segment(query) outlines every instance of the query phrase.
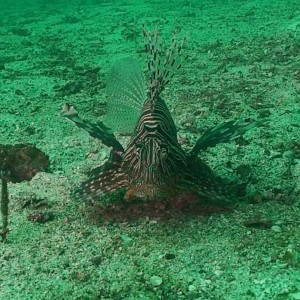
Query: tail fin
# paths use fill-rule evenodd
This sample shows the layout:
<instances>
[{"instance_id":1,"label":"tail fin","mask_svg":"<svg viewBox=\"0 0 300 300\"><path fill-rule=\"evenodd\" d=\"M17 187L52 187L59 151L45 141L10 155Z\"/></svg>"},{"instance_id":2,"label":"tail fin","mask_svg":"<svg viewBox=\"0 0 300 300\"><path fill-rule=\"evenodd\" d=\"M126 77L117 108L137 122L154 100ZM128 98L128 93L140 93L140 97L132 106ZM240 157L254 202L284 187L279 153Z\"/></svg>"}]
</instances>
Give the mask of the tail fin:
<instances>
[{"instance_id":1,"label":"tail fin","mask_svg":"<svg viewBox=\"0 0 300 300\"><path fill-rule=\"evenodd\" d=\"M165 59L162 54L163 48L163 44L158 37L158 31L155 31L152 35L143 25L143 32L145 40L145 49L147 54L147 58L148 70L150 75L150 79L148 84L149 94L150 99L153 103L157 99L163 90L170 80L174 75L175 71L181 67L181 61L182 49L186 42L186 37L184 37L180 43L177 38L177 33L174 34L170 45L165 54Z\"/></svg>"},{"instance_id":2,"label":"tail fin","mask_svg":"<svg viewBox=\"0 0 300 300\"><path fill-rule=\"evenodd\" d=\"M132 133L139 117L146 97L146 86L144 76L139 63L133 58L128 57L116 62L111 68L108 73L107 80L107 92L110 97L107 104L107 113L105 119L105 123L106 123L117 132L122 133Z\"/></svg>"}]
</instances>

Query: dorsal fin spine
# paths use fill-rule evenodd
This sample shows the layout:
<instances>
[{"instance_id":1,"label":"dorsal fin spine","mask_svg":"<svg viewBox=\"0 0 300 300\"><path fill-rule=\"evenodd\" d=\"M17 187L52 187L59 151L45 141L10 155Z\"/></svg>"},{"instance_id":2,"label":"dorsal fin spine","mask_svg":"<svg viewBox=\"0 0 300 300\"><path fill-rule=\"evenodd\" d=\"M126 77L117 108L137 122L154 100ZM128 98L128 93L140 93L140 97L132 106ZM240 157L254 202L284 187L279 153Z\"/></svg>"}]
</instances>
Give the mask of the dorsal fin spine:
<instances>
[{"instance_id":1,"label":"dorsal fin spine","mask_svg":"<svg viewBox=\"0 0 300 300\"><path fill-rule=\"evenodd\" d=\"M147 54L147 63L149 75L148 90L148 100L154 104L159 97L161 93L174 75L174 72L181 67L181 55L182 49L186 41L186 37L184 37L179 45L176 31L172 38L170 47L165 51L165 55L164 60L162 56L163 48L163 43L159 40L157 29L152 35L143 25L143 31L145 43L145 47Z\"/></svg>"}]
</instances>

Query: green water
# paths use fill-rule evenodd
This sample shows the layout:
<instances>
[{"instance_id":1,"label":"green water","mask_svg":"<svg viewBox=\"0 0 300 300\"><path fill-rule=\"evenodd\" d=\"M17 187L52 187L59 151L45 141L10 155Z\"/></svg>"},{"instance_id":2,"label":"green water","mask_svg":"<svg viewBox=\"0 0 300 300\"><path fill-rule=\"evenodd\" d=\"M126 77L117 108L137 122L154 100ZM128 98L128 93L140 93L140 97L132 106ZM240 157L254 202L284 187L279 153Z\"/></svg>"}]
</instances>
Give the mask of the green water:
<instances>
[{"instance_id":1,"label":"green water","mask_svg":"<svg viewBox=\"0 0 300 300\"><path fill-rule=\"evenodd\" d=\"M300 3L295 1L98 1L0 1L0 144L32 144L50 157L51 167L47 172L40 172L30 181L8 184L9 198L9 232L5 243L0 243L0 300L81 299L154 299L279 300L300 299L300 198L300 92ZM229 120L239 119L249 121L269 117L269 122L246 133L243 138L211 148L199 155L219 176L234 183L240 193L239 201L229 209L219 206L203 206L203 211L175 214L167 217L153 214L153 210L139 211L135 220L121 220L122 213L113 212L108 218L108 222L100 222L98 205L92 206L71 199L70 193L87 178L87 172L107 161L109 149L62 118L60 112L64 103L72 104L83 118L93 122L102 121L106 111L106 74L114 62L127 56L132 56L139 61L145 72L147 68L142 29L143 23L152 33L157 29L162 40L167 44L171 41L173 32L177 31L180 38L187 35L187 44L183 51L187 58L163 93L165 99L177 127L179 141L184 149L190 150L206 129ZM115 134L123 146L128 144L129 137Z\"/></svg>"}]
</instances>

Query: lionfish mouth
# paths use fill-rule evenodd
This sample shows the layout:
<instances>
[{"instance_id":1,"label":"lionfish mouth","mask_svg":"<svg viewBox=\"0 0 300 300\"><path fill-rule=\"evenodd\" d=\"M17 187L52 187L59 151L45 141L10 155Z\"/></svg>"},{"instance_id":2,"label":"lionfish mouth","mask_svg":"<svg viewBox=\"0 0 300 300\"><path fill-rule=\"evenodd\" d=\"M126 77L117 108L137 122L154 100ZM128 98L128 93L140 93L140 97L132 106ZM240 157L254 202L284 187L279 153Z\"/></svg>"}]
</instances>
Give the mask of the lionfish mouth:
<instances>
[{"instance_id":1,"label":"lionfish mouth","mask_svg":"<svg viewBox=\"0 0 300 300\"><path fill-rule=\"evenodd\" d=\"M165 186L153 184L144 184L142 185L131 185L127 191L124 197L125 200L129 202L136 201L141 201L145 202L149 201L152 202L164 200L167 200L173 197L178 194L178 187L176 186Z\"/></svg>"}]
</instances>

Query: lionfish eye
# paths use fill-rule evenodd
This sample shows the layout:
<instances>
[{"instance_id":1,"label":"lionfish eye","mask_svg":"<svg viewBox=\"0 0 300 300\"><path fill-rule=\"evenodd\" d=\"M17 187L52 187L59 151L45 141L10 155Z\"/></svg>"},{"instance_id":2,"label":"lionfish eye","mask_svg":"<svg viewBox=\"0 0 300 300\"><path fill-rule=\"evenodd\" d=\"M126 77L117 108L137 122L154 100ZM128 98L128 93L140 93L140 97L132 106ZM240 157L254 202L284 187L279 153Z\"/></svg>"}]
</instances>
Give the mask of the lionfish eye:
<instances>
[{"instance_id":1,"label":"lionfish eye","mask_svg":"<svg viewBox=\"0 0 300 300\"><path fill-rule=\"evenodd\" d=\"M161 155L166 156L167 156L168 152L169 152L168 149L167 145L161 145L160 148Z\"/></svg>"},{"instance_id":2,"label":"lionfish eye","mask_svg":"<svg viewBox=\"0 0 300 300\"><path fill-rule=\"evenodd\" d=\"M138 142L135 144L136 148L140 149L143 148L144 145L140 142Z\"/></svg>"},{"instance_id":3,"label":"lionfish eye","mask_svg":"<svg viewBox=\"0 0 300 300\"><path fill-rule=\"evenodd\" d=\"M162 153L167 153L168 152L167 148L162 147L161 150Z\"/></svg>"}]
</instances>

